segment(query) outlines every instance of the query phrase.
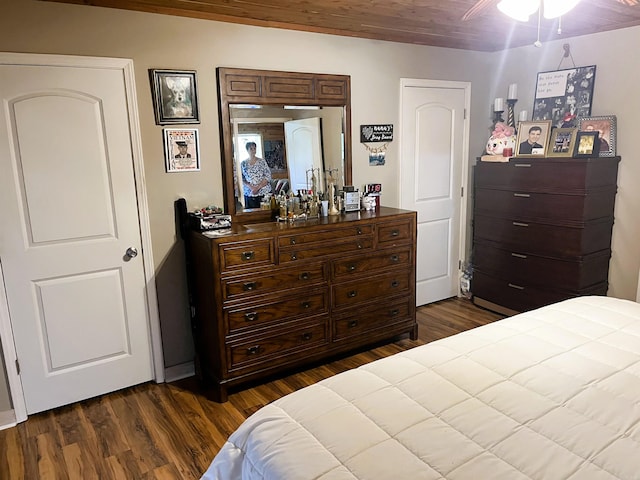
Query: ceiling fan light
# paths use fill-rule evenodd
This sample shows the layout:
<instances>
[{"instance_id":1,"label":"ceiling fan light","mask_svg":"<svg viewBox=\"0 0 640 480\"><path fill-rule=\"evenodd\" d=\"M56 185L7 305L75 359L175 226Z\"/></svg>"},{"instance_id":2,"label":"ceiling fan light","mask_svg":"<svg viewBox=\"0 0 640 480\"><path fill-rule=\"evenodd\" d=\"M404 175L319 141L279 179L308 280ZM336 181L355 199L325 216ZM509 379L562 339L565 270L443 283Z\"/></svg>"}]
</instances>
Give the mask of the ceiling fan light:
<instances>
[{"instance_id":1,"label":"ceiling fan light","mask_svg":"<svg viewBox=\"0 0 640 480\"><path fill-rule=\"evenodd\" d=\"M535 12L540 7L540 0L502 0L498 3L497 7L502 13L518 21L526 22L529 20L529 16Z\"/></svg>"},{"instance_id":2,"label":"ceiling fan light","mask_svg":"<svg viewBox=\"0 0 640 480\"><path fill-rule=\"evenodd\" d=\"M545 18L550 19L557 18L567 13L571 10L578 4L580 0L543 0L543 14Z\"/></svg>"}]
</instances>

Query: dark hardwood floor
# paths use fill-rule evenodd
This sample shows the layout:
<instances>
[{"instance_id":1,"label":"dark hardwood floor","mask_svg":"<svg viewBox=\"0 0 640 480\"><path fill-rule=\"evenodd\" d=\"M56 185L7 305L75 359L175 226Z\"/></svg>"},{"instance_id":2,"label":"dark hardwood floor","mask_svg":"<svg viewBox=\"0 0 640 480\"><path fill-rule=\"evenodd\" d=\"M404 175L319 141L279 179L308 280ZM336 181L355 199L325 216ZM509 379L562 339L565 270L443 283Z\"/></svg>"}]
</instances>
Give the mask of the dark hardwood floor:
<instances>
[{"instance_id":1,"label":"dark hardwood floor","mask_svg":"<svg viewBox=\"0 0 640 480\"><path fill-rule=\"evenodd\" d=\"M32 416L16 427L0 431L0 480L22 480L49 479L54 480L166 479L187 480L200 478L223 443L245 418L266 404L284 395L338 373L419 345L494 321L503 316L477 307L468 300L453 298L418 308L419 338L416 342L404 337L395 342L232 393L227 403L219 404L208 400L199 393L193 378L167 384L148 383Z\"/></svg>"}]
</instances>

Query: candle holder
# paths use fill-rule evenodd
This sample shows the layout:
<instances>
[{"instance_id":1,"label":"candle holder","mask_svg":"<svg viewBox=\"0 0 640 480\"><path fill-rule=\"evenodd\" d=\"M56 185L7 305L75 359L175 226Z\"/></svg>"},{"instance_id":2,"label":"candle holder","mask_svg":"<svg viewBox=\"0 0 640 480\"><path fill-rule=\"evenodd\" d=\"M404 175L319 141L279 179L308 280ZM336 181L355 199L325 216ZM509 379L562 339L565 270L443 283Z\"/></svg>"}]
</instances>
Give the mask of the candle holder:
<instances>
[{"instance_id":1,"label":"candle holder","mask_svg":"<svg viewBox=\"0 0 640 480\"><path fill-rule=\"evenodd\" d=\"M494 126L495 128L495 124L499 122L504 122L504 118L503 120L502 115L504 112L504 110L499 110L501 111L494 111Z\"/></svg>"},{"instance_id":2,"label":"candle holder","mask_svg":"<svg viewBox=\"0 0 640 480\"><path fill-rule=\"evenodd\" d=\"M508 108L507 113L507 125L516 128L515 121L514 111L514 107L517 102L517 99L513 98L515 99L507 99L507 104Z\"/></svg>"}]
</instances>

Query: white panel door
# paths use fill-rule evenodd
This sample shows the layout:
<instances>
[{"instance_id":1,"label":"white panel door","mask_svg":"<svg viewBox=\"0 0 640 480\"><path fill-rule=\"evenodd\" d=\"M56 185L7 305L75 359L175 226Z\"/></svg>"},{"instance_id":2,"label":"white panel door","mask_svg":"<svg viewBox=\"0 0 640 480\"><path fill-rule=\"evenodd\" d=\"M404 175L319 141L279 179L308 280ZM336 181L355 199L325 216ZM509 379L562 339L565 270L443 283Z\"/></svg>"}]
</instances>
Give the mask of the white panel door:
<instances>
[{"instance_id":1,"label":"white panel door","mask_svg":"<svg viewBox=\"0 0 640 480\"><path fill-rule=\"evenodd\" d=\"M322 159L322 151L320 135L320 119L316 117L306 119L289 121L285 122L285 144L292 190L295 194L299 190L304 190L308 189L311 176L310 169L318 169L322 178L324 178L324 169Z\"/></svg>"},{"instance_id":2,"label":"white panel door","mask_svg":"<svg viewBox=\"0 0 640 480\"><path fill-rule=\"evenodd\" d=\"M142 255L134 257L134 250L141 251L141 237L133 172L132 149L123 69L26 65L1 65L0 70L0 95L2 102L0 121L0 257L4 274L6 293L27 413L31 414L150 380L153 374Z\"/></svg>"},{"instance_id":3,"label":"white panel door","mask_svg":"<svg viewBox=\"0 0 640 480\"><path fill-rule=\"evenodd\" d=\"M418 306L457 295L459 282L458 263L460 256L463 167L466 163L467 124L464 114L468 93L467 85L450 82L434 82L402 79L401 91L401 207L417 211L418 221L416 281L416 301Z\"/></svg>"}]
</instances>

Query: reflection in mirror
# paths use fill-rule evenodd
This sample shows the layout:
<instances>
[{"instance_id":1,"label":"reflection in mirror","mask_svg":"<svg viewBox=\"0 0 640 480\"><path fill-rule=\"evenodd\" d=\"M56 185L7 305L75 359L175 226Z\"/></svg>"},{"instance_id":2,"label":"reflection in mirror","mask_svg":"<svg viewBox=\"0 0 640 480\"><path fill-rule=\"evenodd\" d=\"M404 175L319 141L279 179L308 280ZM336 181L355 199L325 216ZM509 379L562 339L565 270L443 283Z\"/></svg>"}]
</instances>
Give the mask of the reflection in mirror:
<instances>
[{"instance_id":1,"label":"reflection in mirror","mask_svg":"<svg viewBox=\"0 0 640 480\"><path fill-rule=\"evenodd\" d=\"M260 202L269 196L290 192L296 193L300 190L311 190L319 194L325 193L327 172L331 171L339 186L345 183L344 126L344 107L338 107L229 104L229 112L233 138L234 201L236 212L260 208Z\"/></svg>"}]
</instances>

